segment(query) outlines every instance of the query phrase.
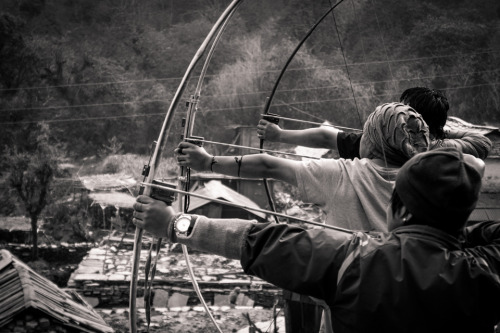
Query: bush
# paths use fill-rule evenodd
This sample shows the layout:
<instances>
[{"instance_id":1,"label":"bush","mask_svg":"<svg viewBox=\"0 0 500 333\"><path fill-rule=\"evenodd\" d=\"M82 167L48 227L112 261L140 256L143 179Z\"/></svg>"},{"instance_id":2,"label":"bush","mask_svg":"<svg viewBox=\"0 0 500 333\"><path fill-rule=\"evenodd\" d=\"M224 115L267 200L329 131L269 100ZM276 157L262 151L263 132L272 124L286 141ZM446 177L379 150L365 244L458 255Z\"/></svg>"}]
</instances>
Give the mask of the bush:
<instances>
[{"instance_id":1,"label":"bush","mask_svg":"<svg viewBox=\"0 0 500 333\"><path fill-rule=\"evenodd\" d=\"M94 242L93 234L93 229L86 208L81 204L64 202L52 205L47 211L47 216L51 216L45 219L43 227L46 236L58 242L66 242L70 243L81 242Z\"/></svg>"}]
</instances>

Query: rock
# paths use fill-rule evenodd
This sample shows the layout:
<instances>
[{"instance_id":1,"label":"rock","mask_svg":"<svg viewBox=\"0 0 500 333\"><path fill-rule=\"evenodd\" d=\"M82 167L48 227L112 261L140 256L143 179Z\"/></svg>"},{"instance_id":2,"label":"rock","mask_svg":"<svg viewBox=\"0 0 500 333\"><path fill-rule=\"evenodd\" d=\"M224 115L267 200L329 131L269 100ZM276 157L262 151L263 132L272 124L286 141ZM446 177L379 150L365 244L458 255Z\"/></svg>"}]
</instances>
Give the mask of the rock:
<instances>
[{"instance_id":1,"label":"rock","mask_svg":"<svg viewBox=\"0 0 500 333\"><path fill-rule=\"evenodd\" d=\"M169 296L169 292L161 289L159 289L154 290L153 306L156 307L166 307L168 306Z\"/></svg>"},{"instance_id":2,"label":"rock","mask_svg":"<svg viewBox=\"0 0 500 333\"><path fill-rule=\"evenodd\" d=\"M174 293L169 297L168 302L168 306L169 308L178 307L185 307L187 304L189 298L190 297L179 293Z\"/></svg>"},{"instance_id":3,"label":"rock","mask_svg":"<svg viewBox=\"0 0 500 333\"><path fill-rule=\"evenodd\" d=\"M95 308L96 307L99 305L99 298L95 297L90 297L82 296L89 305Z\"/></svg>"}]
</instances>

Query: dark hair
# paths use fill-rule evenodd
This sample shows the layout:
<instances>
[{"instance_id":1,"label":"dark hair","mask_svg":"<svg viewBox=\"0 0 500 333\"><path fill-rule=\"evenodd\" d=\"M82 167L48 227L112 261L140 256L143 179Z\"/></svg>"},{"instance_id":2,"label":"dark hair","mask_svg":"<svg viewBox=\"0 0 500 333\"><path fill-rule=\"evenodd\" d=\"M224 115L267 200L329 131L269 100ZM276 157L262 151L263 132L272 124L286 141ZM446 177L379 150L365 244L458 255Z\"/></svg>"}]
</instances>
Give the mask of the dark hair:
<instances>
[{"instance_id":1,"label":"dark hair","mask_svg":"<svg viewBox=\"0 0 500 333\"><path fill-rule=\"evenodd\" d=\"M456 225L454 224L443 223L437 226L435 223L429 223L429 221L424 221L419 219L413 216L407 221L406 225L427 225L444 231L452 235L457 236L459 235L462 229L460 228L457 229ZM404 206L405 206L399 195L395 189L394 189L390 200L392 213L395 214Z\"/></svg>"},{"instance_id":2,"label":"dark hair","mask_svg":"<svg viewBox=\"0 0 500 333\"><path fill-rule=\"evenodd\" d=\"M392 193L391 200L390 198L391 208L392 214L396 214L396 212L404 206L404 205L395 188Z\"/></svg>"},{"instance_id":3,"label":"dark hair","mask_svg":"<svg viewBox=\"0 0 500 333\"><path fill-rule=\"evenodd\" d=\"M436 139L444 139L444 132L443 128L447 119L447 113L449 109L449 104L447 99L443 92L441 91L424 87L415 87L404 90L400 97L400 102L410 106L416 110L423 118L429 127L430 133L435 136Z\"/></svg>"}]
</instances>

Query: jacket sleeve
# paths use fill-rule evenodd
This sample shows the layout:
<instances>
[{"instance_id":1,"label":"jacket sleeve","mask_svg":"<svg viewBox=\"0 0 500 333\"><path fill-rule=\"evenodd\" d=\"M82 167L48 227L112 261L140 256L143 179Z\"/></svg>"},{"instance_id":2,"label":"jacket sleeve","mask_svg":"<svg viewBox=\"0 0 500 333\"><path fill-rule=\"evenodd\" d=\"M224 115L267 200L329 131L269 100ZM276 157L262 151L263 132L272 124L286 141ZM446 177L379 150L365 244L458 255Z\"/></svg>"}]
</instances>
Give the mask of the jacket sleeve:
<instances>
[{"instance_id":1,"label":"jacket sleeve","mask_svg":"<svg viewBox=\"0 0 500 333\"><path fill-rule=\"evenodd\" d=\"M307 295L326 300L330 298L335 294L338 271L344 260L353 236L352 234L332 230L314 229L307 230L282 224L257 224L252 226L245 240L245 244L242 249L241 264L246 273L257 276L281 288L301 294Z\"/></svg>"},{"instance_id":2,"label":"jacket sleeve","mask_svg":"<svg viewBox=\"0 0 500 333\"><path fill-rule=\"evenodd\" d=\"M455 131L447 133L447 138L443 140L438 140L431 143L431 149L443 147L449 147L454 148L463 152L464 153L469 154L481 159L486 159L489 153L492 148L492 144L491 140L484 135L472 132L464 131Z\"/></svg>"},{"instance_id":3,"label":"jacket sleeve","mask_svg":"<svg viewBox=\"0 0 500 333\"><path fill-rule=\"evenodd\" d=\"M465 242L466 252L473 255L474 257L483 259L487 262L490 269L496 272L496 274L500 274L500 222L487 221L485 222L480 222L466 228L465 236L466 236Z\"/></svg>"}]
</instances>

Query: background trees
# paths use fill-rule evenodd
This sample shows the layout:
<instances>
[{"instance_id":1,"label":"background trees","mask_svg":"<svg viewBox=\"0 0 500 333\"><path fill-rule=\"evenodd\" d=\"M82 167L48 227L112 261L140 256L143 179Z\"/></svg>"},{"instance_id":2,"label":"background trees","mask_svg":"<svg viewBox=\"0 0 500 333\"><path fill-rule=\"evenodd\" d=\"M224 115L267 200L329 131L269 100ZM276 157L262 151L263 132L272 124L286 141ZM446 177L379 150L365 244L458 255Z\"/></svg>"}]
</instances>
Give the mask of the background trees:
<instances>
[{"instance_id":1,"label":"background trees","mask_svg":"<svg viewBox=\"0 0 500 333\"><path fill-rule=\"evenodd\" d=\"M20 197L35 231L38 217L46 205L58 159L61 155L76 160L97 156L104 159L106 153L147 154L160 129L160 125L181 78L196 50L229 0L50 0L2 0L0 4L0 144L0 177L8 178ZM500 5L497 0L344 0L308 39L290 65L279 86L270 111L288 117L320 122L326 120L341 126L360 128L368 115L381 103L397 100L404 89L415 86L427 86L444 90L450 99L450 114L478 124L500 125L500 92L498 88L500 57ZM334 2L329 0L245 0L229 23L212 59L204 83L195 125L195 134L214 141L231 142L235 133L228 128L256 125L268 96L285 61L305 33ZM170 134L173 142L179 139L181 119L185 110L180 102ZM9 195L1 194L4 204L1 209L2 214L13 214L18 208ZM194 73L184 97L188 98L199 73ZM299 128L307 125L281 122L287 128Z\"/></svg>"},{"instance_id":2,"label":"background trees","mask_svg":"<svg viewBox=\"0 0 500 333\"><path fill-rule=\"evenodd\" d=\"M38 255L37 245L38 229L38 219L48 202L51 183L58 169L57 164L60 155L55 145L49 142L50 131L48 126L42 122L36 124L24 127L21 131L23 135L18 137L13 146L6 148L6 153L3 161L4 167L8 174L8 182L15 192L19 197L24 205L26 215L31 219L32 239L32 258L36 259Z\"/></svg>"},{"instance_id":3,"label":"background trees","mask_svg":"<svg viewBox=\"0 0 500 333\"><path fill-rule=\"evenodd\" d=\"M159 125L189 61L217 17L229 1L193 0L132 0L24 1L4 0L0 5L0 136L3 143L10 144L12 134L19 126L44 121L50 124L53 135L70 147L67 154L75 158L95 155L113 139L120 143L124 153L145 153L159 132ZM320 26L302 48L282 80L271 111L292 117L316 121L327 120L340 125L359 128L366 117L378 104L398 99L401 92L411 86L428 86L445 90L451 102L451 114L479 124L500 124L498 77L500 40L499 5L495 0L464 1L460 0L345 0ZM211 62L204 86L195 129L210 139L229 141L232 132L219 130L221 126L255 125L267 97L288 55L309 28L333 2L329 1L277 0L254 0L244 2L228 26ZM178 119L170 135L177 135L182 109L180 104ZM302 126L288 123L287 128Z\"/></svg>"}]
</instances>

